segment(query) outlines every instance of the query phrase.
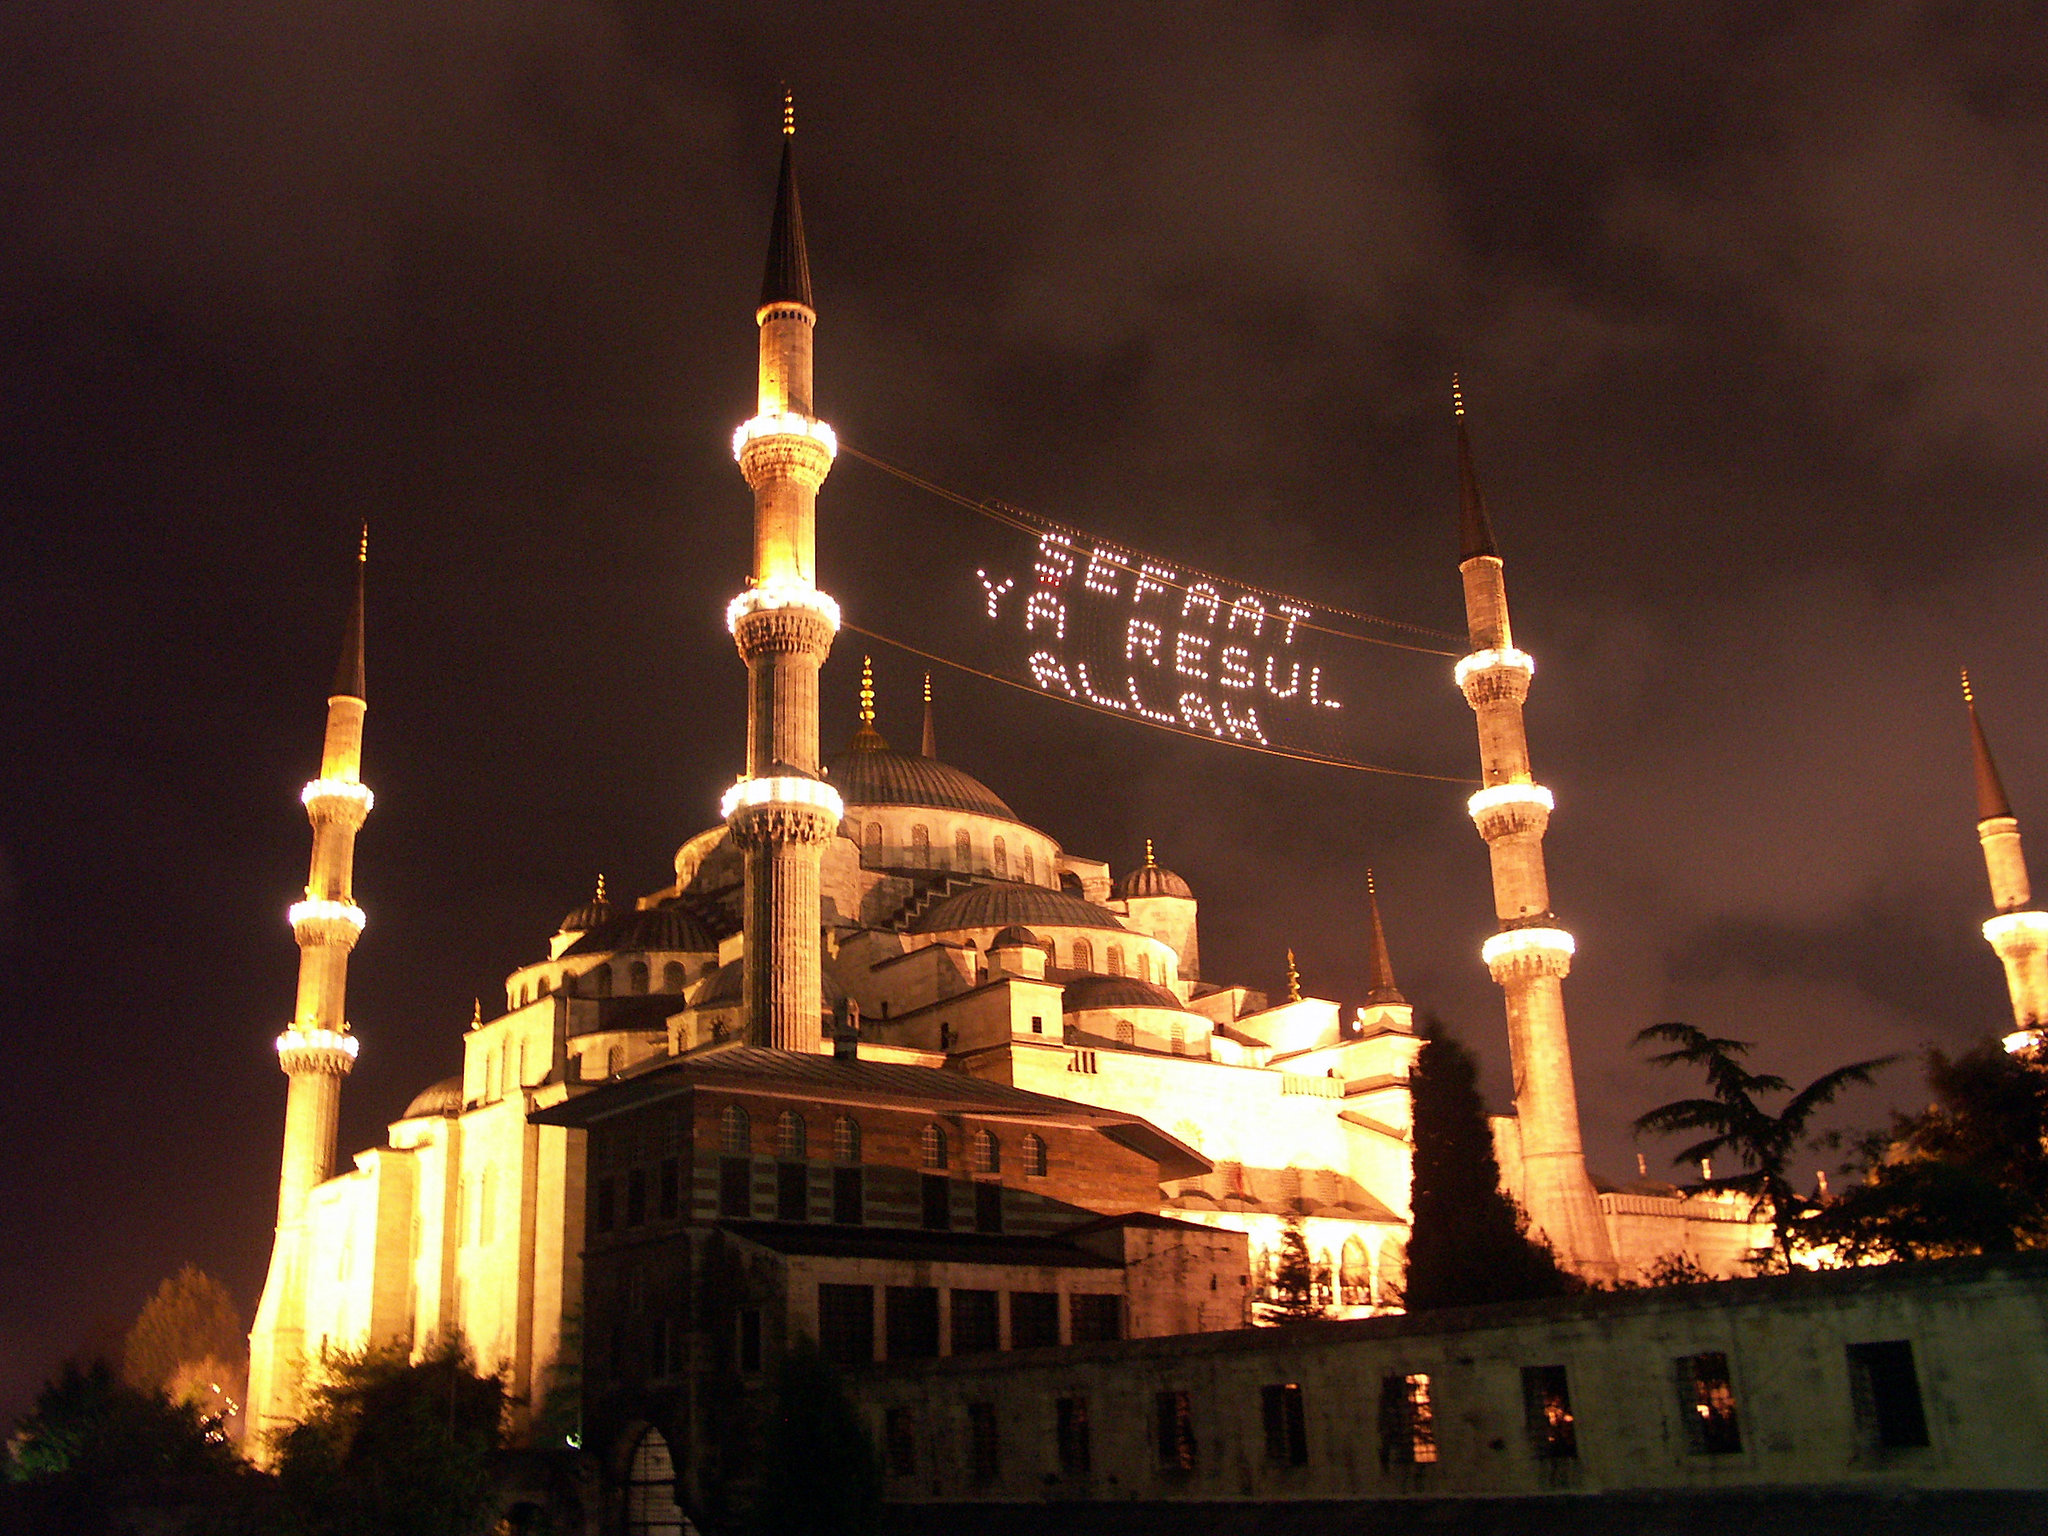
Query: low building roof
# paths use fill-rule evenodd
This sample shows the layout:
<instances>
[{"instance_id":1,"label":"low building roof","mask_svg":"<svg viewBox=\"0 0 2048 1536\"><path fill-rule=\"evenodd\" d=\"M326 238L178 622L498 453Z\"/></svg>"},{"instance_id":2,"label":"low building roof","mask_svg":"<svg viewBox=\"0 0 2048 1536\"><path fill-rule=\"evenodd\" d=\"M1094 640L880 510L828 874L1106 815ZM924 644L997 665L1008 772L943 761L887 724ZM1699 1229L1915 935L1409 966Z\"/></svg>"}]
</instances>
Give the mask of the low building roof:
<instances>
[{"instance_id":1,"label":"low building roof","mask_svg":"<svg viewBox=\"0 0 2048 1536\"><path fill-rule=\"evenodd\" d=\"M784 1255L1087 1269L1121 1269L1121 1263L1055 1237L1002 1235L879 1226L837 1227L811 1223L724 1221L718 1227L736 1237Z\"/></svg>"}]
</instances>

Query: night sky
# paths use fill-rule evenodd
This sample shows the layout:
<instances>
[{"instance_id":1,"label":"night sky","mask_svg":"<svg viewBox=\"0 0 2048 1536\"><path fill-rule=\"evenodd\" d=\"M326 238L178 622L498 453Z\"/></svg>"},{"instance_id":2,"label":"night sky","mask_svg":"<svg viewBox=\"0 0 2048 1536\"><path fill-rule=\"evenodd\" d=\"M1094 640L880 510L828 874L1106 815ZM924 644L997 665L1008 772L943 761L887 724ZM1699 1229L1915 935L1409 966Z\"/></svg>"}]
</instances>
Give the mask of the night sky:
<instances>
[{"instance_id":1,"label":"night sky","mask_svg":"<svg viewBox=\"0 0 2048 1536\"><path fill-rule=\"evenodd\" d=\"M1796 1078L1866 1055L1972 1042L2005 1026L1954 669L1970 664L2016 805L2048 877L2041 670L2048 478L2048 36L2027 4L1067 5L925 7L350 1L324 6L18 0L0 16L0 322L6 559L0 573L0 943L11 978L0 1023L0 1413L11 1419L58 1359L116 1336L160 1278L187 1260L222 1275L252 1309L270 1239L284 1090L270 1042L289 1016L297 956L282 913L303 885L309 837L296 792L314 771L358 522L371 522L366 827L349 1011L364 1052L344 1095L343 1162L427 1083L455 1070L473 996L492 1001L603 870L617 893L655 890L739 767L744 677L720 619L745 570L750 502L728 444L752 406L755 306L775 171L779 81L797 89L803 196L818 303L818 407L846 441L972 496L994 496L1243 580L1429 626L1460 627L1449 374L1460 368L1521 642L1539 661L1528 717L1538 777L1553 788L1552 890L1580 953L1567 996L1594 1165L1633 1178L1632 1116L1691 1085L1644 1069L1628 1038L1667 1017L1758 1040L1763 1064ZM1277 990L1290 944L1310 992L1359 1001L1365 868L1377 870L1399 980L1479 1048L1505 1108L1506 1032L1476 947L1492 926L1485 856L1453 785L1310 767L1175 739L942 671L940 748L1077 851L1129 868L1149 834L1202 898L1205 972ZM854 622L943 649L956 642L978 540L1002 535L844 456L821 494L821 578ZM1357 741L1361 754L1451 775L1475 772L1472 722L1442 658L1387 655L1388 689L1428 684L1396 739ZM919 664L878 649L883 732L914 748ZM828 747L850 730L861 640L844 635L826 672ZM1849 1107L1866 1124L1921 1091L1909 1064Z\"/></svg>"}]
</instances>

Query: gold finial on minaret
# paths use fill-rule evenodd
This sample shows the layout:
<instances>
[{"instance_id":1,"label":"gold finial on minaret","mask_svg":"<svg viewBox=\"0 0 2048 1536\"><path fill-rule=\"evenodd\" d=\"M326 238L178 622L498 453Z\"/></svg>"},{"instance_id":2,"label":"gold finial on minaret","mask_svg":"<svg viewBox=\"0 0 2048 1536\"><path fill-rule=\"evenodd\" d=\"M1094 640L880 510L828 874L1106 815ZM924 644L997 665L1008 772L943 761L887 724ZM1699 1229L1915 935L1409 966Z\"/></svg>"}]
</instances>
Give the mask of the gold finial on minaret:
<instances>
[{"instance_id":1,"label":"gold finial on minaret","mask_svg":"<svg viewBox=\"0 0 2048 1536\"><path fill-rule=\"evenodd\" d=\"M921 744L921 754L927 758L936 758L936 737L931 674L926 672L923 679L923 724Z\"/></svg>"},{"instance_id":2,"label":"gold finial on minaret","mask_svg":"<svg viewBox=\"0 0 2048 1536\"><path fill-rule=\"evenodd\" d=\"M1967 705L1974 706L1974 696L1967 667L1962 667L1960 671L1961 688L1963 696Z\"/></svg>"},{"instance_id":3,"label":"gold finial on minaret","mask_svg":"<svg viewBox=\"0 0 2048 1536\"><path fill-rule=\"evenodd\" d=\"M1454 370L1451 382L1454 417L1461 419L1464 415L1464 406L1462 394L1460 375Z\"/></svg>"},{"instance_id":4,"label":"gold finial on minaret","mask_svg":"<svg viewBox=\"0 0 2048 1536\"><path fill-rule=\"evenodd\" d=\"M1287 963L1287 1001L1292 1004L1302 1001L1300 982L1294 951L1290 948L1286 951Z\"/></svg>"},{"instance_id":5,"label":"gold finial on minaret","mask_svg":"<svg viewBox=\"0 0 2048 1536\"><path fill-rule=\"evenodd\" d=\"M474 997L473 1002L473 1011L471 1025L472 1030L482 1026L481 1004L480 997Z\"/></svg>"},{"instance_id":6,"label":"gold finial on minaret","mask_svg":"<svg viewBox=\"0 0 2048 1536\"><path fill-rule=\"evenodd\" d=\"M359 545L359 564L367 564L368 525L366 519L361 526Z\"/></svg>"},{"instance_id":7,"label":"gold finial on minaret","mask_svg":"<svg viewBox=\"0 0 2048 1536\"><path fill-rule=\"evenodd\" d=\"M795 130L795 119L793 99L793 91L785 84L783 91L783 105L782 128L784 136L793 137Z\"/></svg>"}]
</instances>

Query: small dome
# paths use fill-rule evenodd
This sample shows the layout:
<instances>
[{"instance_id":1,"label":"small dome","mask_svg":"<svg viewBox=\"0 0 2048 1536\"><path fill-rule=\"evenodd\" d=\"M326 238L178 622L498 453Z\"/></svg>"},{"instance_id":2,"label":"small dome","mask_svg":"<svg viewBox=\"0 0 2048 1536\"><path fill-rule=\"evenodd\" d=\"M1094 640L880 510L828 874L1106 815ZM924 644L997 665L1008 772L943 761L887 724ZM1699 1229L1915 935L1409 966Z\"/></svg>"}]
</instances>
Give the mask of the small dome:
<instances>
[{"instance_id":1,"label":"small dome","mask_svg":"<svg viewBox=\"0 0 2048 1536\"><path fill-rule=\"evenodd\" d=\"M464 1106L463 1079L459 1074L440 1081L423 1090L411 1101L401 1118L406 1119L431 1116L451 1116L460 1114Z\"/></svg>"},{"instance_id":2,"label":"small dome","mask_svg":"<svg viewBox=\"0 0 2048 1536\"><path fill-rule=\"evenodd\" d=\"M699 996L694 1006L701 1007L719 1006L741 1001L743 997L743 959L734 959L721 966L707 989Z\"/></svg>"},{"instance_id":3,"label":"small dome","mask_svg":"<svg viewBox=\"0 0 2048 1536\"><path fill-rule=\"evenodd\" d=\"M1009 948L1043 948L1043 941L1027 927L1014 923L1005 927L993 936L989 944L990 951Z\"/></svg>"},{"instance_id":4,"label":"small dome","mask_svg":"<svg viewBox=\"0 0 2048 1536\"><path fill-rule=\"evenodd\" d=\"M653 908L629 910L596 924L563 951L564 956L628 952L650 952L715 953L718 944L700 918L683 903L673 901Z\"/></svg>"},{"instance_id":5,"label":"small dome","mask_svg":"<svg viewBox=\"0 0 2048 1536\"><path fill-rule=\"evenodd\" d=\"M1069 1012L1123 1008L1153 1008L1185 1013L1185 1007L1177 996L1165 987L1132 977L1088 975L1067 983L1063 989L1063 1010Z\"/></svg>"},{"instance_id":6,"label":"small dome","mask_svg":"<svg viewBox=\"0 0 2048 1536\"><path fill-rule=\"evenodd\" d=\"M563 919L558 931L564 933L579 933L591 930L610 920L615 915L615 909L608 899L604 877L599 875L593 899L568 913Z\"/></svg>"},{"instance_id":7,"label":"small dome","mask_svg":"<svg viewBox=\"0 0 2048 1536\"><path fill-rule=\"evenodd\" d=\"M824 766L823 777L838 790L847 805L894 805L956 810L1015 822L1015 812L988 788L963 771L935 759L878 749L856 749L833 756Z\"/></svg>"},{"instance_id":8,"label":"small dome","mask_svg":"<svg viewBox=\"0 0 2048 1536\"><path fill-rule=\"evenodd\" d=\"M1165 897L1193 900L1193 892L1185 880L1175 872L1153 863L1147 863L1132 871L1119 883L1118 894L1122 898Z\"/></svg>"},{"instance_id":9,"label":"small dome","mask_svg":"<svg viewBox=\"0 0 2048 1536\"><path fill-rule=\"evenodd\" d=\"M912 925L916 933L935 933L1026 925L1062 928L1094 928L1126 931L1122 922L1111 912L1076 895L1037 886L1011 882L976 884L938 902Z\"/></svg>"}]
</instances>

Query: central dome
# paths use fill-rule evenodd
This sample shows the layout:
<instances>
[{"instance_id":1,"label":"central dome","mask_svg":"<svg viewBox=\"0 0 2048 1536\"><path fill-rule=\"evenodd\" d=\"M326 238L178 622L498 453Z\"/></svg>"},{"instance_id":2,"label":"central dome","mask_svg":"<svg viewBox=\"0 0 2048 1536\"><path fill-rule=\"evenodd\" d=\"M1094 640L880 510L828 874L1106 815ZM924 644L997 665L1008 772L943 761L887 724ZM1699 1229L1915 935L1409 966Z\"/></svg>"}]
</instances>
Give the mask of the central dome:
<instances>
[{"instance_id":1,"label":"central dome","mask_svg":"<svg viewBox=\"0 0 2048 1536\"><path fill-rule=\"evenodd\" d=\"M838 754L826 762L822 776L838 790L847 805L893 805L946 809L1017 821L1014 811L992 791L970 775L936 759L879 749L854 749Z\"/></svg>"}]
</instances>

